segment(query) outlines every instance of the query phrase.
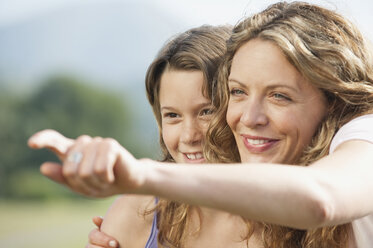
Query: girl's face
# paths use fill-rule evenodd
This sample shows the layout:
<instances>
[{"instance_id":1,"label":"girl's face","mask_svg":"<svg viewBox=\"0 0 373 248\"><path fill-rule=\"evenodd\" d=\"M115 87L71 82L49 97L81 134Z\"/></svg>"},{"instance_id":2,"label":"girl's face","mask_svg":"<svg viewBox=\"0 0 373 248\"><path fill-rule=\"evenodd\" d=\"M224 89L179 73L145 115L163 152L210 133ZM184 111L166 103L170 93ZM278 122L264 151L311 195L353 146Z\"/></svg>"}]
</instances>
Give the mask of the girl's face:
<instances>
[{"instance_id":1,"label":"girl's face","mask_svg":"<svg viewBox=\"0 0 373 248\"><path fill-rule=\"evenodd\" d=\"M205 161L203 154L202 145L204 136L211 117L211 102L202 95L202 87L204 80L202 71L193 71L175 70L171 69L165 71L161 77L159 97L161 114L163 139L166 146L171 155L177 163L201 163Z\"/></svg>"},{"instance_id":2,"label":"girl's face","mask_svg":"<svg viewBox=\"0 0 373 248\"><path fill-rule=\"evenodd\" d=\"M230 95L227 113L227 122L233 132L242 161L247 162L295 163L311 140L319 124L326 113L326 100L321 91L309 83L288 61L280 49L271 42L258 39L252 39L239 48L232 60L231 72L228 80Z\"/></svg>"}]
</instances>

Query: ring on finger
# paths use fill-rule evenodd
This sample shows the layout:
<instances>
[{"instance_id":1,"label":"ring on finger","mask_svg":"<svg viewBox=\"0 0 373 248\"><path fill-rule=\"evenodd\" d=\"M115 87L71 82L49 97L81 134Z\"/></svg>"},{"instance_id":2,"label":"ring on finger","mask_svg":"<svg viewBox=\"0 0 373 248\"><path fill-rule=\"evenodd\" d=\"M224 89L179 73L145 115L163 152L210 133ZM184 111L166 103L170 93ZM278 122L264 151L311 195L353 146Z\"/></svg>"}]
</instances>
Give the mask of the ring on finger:
<instances>
[{"instance_id":1,"label":"ring on finger","mask_svg":"<svg viewBox=\"0 0 373 248\"><path fill-rule=\"evenodd\" d=\"M81 161L83 157L83 154L80 152L73 152L69 154L67 158L67 161L75 164L79 164Z\"/></svg>"}]
</instances>

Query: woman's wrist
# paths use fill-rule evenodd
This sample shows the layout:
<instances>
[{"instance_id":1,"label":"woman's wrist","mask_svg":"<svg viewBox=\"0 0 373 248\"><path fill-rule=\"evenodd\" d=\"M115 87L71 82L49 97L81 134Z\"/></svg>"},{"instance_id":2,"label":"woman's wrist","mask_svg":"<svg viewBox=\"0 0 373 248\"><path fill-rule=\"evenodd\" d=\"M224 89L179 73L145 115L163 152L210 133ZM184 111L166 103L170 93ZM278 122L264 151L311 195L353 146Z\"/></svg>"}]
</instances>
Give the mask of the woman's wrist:
<instances>
[{"instance_id":1,"label":"woman's wrist","mask_svg":"<svg viewBox=\"0 0 373 248\"><path fill-rule=\"evenodd\" d=\"M135 169L136 170L135 175L137 177L135 180L135 185L134 189L131 193L135 194L148 195L154 194L154 186L155 178L157 174L157 170L160 165L157 161L151 159L145 158L141 159L139 159Z\"/></svg>"}]
</instances>

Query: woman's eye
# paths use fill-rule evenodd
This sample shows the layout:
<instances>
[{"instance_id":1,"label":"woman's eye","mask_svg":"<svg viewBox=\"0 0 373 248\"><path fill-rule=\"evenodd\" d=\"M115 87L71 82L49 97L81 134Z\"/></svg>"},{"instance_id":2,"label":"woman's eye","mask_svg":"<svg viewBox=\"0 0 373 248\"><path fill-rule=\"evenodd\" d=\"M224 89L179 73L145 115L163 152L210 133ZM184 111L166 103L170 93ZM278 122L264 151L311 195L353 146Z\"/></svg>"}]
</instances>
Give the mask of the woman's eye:
<instances>
[{"instance_id":1,"label":"woman's eye","mask_svg":"<svg viewBox=\"0 0 373 248\"><path fill-rule=\"evenodd\" d=\"M233 88L233 89L230 90L230 94L233 95L240 95L245 93L242 91L243 90Z\"/></svg>"},{"instance_id":2,"label":"woman's eye","mask_svg":"<svg viewBox=\"0 0 373 248\"><path fill-rule=\"evenodd\" d=\"M279 93L274 93L272 96L277 100L281 100L292 101L290 100L292 99L287 96L283 94Z\"/></svg>"}]
</instances>

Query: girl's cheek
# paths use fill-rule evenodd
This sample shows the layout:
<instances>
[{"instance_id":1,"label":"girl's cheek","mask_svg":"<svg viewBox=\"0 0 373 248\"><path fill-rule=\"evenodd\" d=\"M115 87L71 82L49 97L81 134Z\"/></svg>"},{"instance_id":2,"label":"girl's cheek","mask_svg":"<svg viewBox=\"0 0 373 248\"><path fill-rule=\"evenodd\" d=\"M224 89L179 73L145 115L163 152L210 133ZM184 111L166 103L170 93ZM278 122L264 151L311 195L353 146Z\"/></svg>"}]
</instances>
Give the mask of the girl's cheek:
<instances>
[{"instance_id":1,"label":"girl's cheek","mask_svg":"<svg viewBox=\"0 0 373 248\"><path fill-rule=\"evenodd\" d=\"M163 139L167 148L170 150L178 143L178 139L179 135L178 134L177 127L175 127L165 124L167 125L163 125L162 129L162 133Z\"/></svg>"}]
</instances>

